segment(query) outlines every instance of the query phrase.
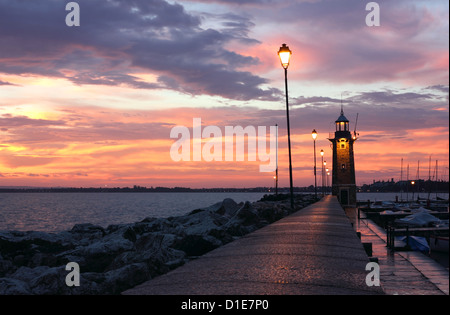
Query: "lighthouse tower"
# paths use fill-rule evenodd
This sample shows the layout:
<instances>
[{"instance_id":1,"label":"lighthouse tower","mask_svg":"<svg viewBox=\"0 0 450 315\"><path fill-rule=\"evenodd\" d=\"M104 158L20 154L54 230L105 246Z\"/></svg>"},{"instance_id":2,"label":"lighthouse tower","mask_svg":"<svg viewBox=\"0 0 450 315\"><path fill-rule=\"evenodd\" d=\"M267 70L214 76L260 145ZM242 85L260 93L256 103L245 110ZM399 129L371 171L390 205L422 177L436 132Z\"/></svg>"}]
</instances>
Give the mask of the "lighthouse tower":
<instances>
[{"instance_id":1,"label":"lighthouse tower","mask_svg":"<svg viewBox=\"0 0 450 315\"><path fill-rule=\"evenodd\" d=\"M334 134L330 133L330 138L328 139L332 144L333 155L332 176L332 194L337 196L342 206L356 206L356 190L355 171L353 145L356 140L356 132L352 135L349 129L349 121L344 115L343 109L341 105L341 114L335 122L336 130Z\"/></svg>"}]
</instances>

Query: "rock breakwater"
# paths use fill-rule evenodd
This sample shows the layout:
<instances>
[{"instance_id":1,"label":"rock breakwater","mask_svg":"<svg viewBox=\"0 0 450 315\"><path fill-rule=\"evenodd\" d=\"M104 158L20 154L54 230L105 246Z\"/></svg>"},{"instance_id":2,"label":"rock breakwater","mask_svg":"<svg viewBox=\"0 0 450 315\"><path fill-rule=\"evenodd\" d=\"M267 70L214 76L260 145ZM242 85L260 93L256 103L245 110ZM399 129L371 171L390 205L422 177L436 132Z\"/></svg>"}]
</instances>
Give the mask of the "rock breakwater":
<instances>
[{"instance_id":1,"label":"rock breakwater","mask_svg":"<svg viewBox=\"0 0 450 315\"><path fill-rule=\"evenodd\" d=\"M195 210L186 215L166 218L146 218L140 222L111 225L105 228L87 223L75 225L71 230L58 233L7 231L0 231L0 294L18 294L31 295L60 294L64 295L79 294L117 294L182 265L186 262L288 215L293 212L290 208L289 200L275 200L269 195L257 202L236 203L233 199L226 199L209 207ZM68 287L65 280L68 272L65 267L70 262L76 262L80 268L80 285ZM297 195L294 212L314 202L314 195Z\"/></svg>"}]
</instances>

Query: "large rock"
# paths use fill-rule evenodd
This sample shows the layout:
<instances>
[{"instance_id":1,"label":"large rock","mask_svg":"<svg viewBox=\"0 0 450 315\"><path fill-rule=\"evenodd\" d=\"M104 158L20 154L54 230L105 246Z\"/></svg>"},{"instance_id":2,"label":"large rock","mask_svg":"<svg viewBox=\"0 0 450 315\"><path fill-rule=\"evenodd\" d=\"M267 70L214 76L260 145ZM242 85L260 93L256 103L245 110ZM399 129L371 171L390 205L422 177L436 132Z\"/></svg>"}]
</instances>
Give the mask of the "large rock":
<instances>
[{"instance_id":1,"label":"large rock","mask_svg":"<svg viewBox=\"0 0 450 315\"><path fill-rule=\"evenodd\" d=\"M58 266L63 262L57 259L57 253L71 249L75 246L67 235L63 233L58 234L39 232L22 232L13 231L9 232L0 232L0 247L3 259L0 259L0 276L6 276L14 272L19 268L23 266L34 267L42 265L53 266Z\"/></svg>"},{"instance_id":2,"label":"large rock","mask_svg":"<svg viewBox=\"0 0 450 315\"><path fill-rule=\"evenodd\" d=\"M105 293L112 294L119 294L125 290L129 288L133 287L146 281L151 278L150 276L147 264L143 263L134 263L125 266L119 269L112 270L105 273L104 275L106 279L102 284Z\"/></svg>"},{"instance_id":3,"label":"large rock","mask_svg":"<svg viewBox=\"0 0 450 315\"><path fill-rule=\"evenodd\" d=\"M58 267L48 268L44 270L35 277L29 281L29 285L33 294L40 295L47 295L62 294L66 293L68 287L67 286L65 280L68 272L65 270L65 266Z\"/></svg>"},{"instance_id":4,"label":"large rock","mask_svg":"<svg viewBox=\"0 0 450 315\"><path fill-rule=\"evenodd\" d=\"M228 221L228 219L221 220L221 216L212 211L206 210L201 210L203 211L196 212L189 215L185 216L178 217L173 219L173 222L177 227L171 231L178 235L206 235L210 230L215 229L222 225Z\"/></svg>"},{"instance_id":5,"label":"large rock","mask_svg":"<svg viewBox=\"0 0 450 315\"><path fill-rule=\"evenodd\" d=\"M227 218L231 218L239 209L242 204L237 204L233 199L227 198L222 201L206 209L214 212L223 216Z\"/></svg>"},{"instance_id":6,"label":"large rock","mask_svg":"<svg viewBox=\"0 0 450 315\"><path fill-rule=\"evenodd\" d=\"M30 295L31 291L27 283L23 281L17 279L11 278L0 278L0 295Z\"/></svg>"},{"instance_id":7,"label":"large rock","mask_svg":"<svg viewBox=\"0 0 450 315\"><path fill-rule=\"evenodd\" d=\"M10 260L0 258L0 277L3 277L7 274L14 269L14 266L12 261Z\"/></svg>"},{"instance_id":8,"label":"large rock","mask_svg":"<svg viewBox=\"0 0 450 315\"><path fill-rule=\"evenodd\" d=\"M186 255L184 251L177 250L171 247L175 241L175 235L166 234L156 233L150 233L143 235L136 240L135 246L135 250L124 252L116 257L106 269L109 270L117 269L130 264L137 263L147 263L151 276L154 276L161 273L164 269L166 272L169 267L183 264Z\"/></svg>"},{"instance_id":9,"label":"large rock","mask_svg":"<svg viewBox=\"0 0 450 315\"><path fill-rule=\"evenodd\" d=\"M191 234L179 240L173 245L175 249L181 250L181 251L185 252L187 256L200 256L224 244L220 241L212 236L204 235L195 235Z\"/></svg>"},{"instance_id":10,"label":"large rock","mask_svg":"<svg viewBox=\"0 0 450 315\"><path fill-rule=\"evenodd\" d=\"M99 240L86 246L80 246L73 250L65 253L64 257L69 261L77 262L85 271L92 272L102 272L112 262L117 255L127 251L133 250L134 246L133 242L123 237L123 233L119 233L122 231L117 231L114 233L108 234Z\"/></svg>"}]
</instances>

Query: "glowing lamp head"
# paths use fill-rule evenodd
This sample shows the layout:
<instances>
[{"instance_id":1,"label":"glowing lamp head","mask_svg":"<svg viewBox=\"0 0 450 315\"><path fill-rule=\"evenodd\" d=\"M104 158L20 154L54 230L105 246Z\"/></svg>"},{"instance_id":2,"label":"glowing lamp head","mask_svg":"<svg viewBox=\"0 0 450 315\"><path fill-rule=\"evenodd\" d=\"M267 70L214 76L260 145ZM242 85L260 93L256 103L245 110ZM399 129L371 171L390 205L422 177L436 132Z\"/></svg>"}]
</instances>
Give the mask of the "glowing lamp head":
<instances>
[{"instance_id":1,"label":"glowing lamp head","mask_svg":"<svg viewBox=\"0 0 450 315\"><path fill-rule=\"evenodd\" d=\"M317 133L315 129L312 131L312 136L313 140L316 140L317 136Z\"/></svg>"},{"instance_id":2,"label":"glowing lamp head","mask_svg":"<svg viewBox=\"0 0 450 315\"><path fill-rule=\"evenodd\" d=\"M287 44L282 44L282 47L279 48L278 54L283 68L286 69L288 68L290 62L290 58L292 53L288 46L285 45Z\"/></svg>"},{"instance_id":3,"label":"glowing lamp head","mask_svg":"<svg viewBox=\"0 0 450 315\"><path fill-rule=\"evenodd\" d=\"M323 148L320 152L321 156L324 156L324 153Z\"/></svg>"}]
</instances>

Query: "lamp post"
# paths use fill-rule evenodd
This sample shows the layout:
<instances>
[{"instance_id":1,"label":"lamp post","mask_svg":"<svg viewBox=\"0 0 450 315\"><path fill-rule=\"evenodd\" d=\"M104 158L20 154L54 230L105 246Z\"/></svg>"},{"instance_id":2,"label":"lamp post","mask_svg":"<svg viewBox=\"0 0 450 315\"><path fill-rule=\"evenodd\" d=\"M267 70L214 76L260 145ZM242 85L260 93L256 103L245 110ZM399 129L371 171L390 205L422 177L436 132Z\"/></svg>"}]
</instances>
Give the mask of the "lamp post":
<instances>
[{"instance_id":1,"label":"lamp post","mask_svg":"<svg viewBox=\"0 0 450 315\"><path fill-rule=\"evenodd\" d=\"M315 129L312 132L312 136L314 144L314 170L315 186L315 197L317 200L317 186L316 169L316 147L315 142L316 144L317 133Z\"/></svg>"},{"instance_id":2,"label":"lamp post","mask_svg":"<svg viewBox=\"0 0 450 315\"><path fill-rule=\"evenodd\" d=\"M276 126L276 163L275 180L275 194L278 195L278 124L274 125Z\"/></svg>"},{"instance_id":3,"label":"lamp post","mask_svg":"<svg viewBox=\"0 0 450 315\"><path fill-rule=\"evenodd\" d=\"M324 159L323 161L324 152L322 148L321 151L320 151L322 163L321 164L321 175L322 183L321 188L322 192L322 196L324 196Z\"/></svg>"},{"instance_id":4,"label":"lamp post","mask_svg":"<svg viewBox=\"0 0 450 315\"><path fill-rule=\"evenodd\" d=\"M328 195L329 178L330 172L329 174L329 170L327 167L326 172L327 176L326 183L327 189L327 193Z\"/></svg>"},{"instance_id":5,"label":"lamp post","mask_svg":"<svg viewBox=\"0 0 450 315\"><path fill-rule=\"evenodd\" d=\"M288 95L288 91L287 70L289 65L292 52L286 44L282 44L278 52L282 67L284 68L285 78L286 105L287 128L288 138L289 162L290 189L290 194L291 208L294 209L293 186L292 169L291 150L290 133L289 110Z\"/></svg>"},{"instance_id":6,"label":"lamp post","mask_svg":"<svg viewBox=\"0 0 450 315\"><path fill-rule=\"evenodd\" d=\"M276 174L274 177L273 175L274 181L275 191L275 195L278 195L278 177Z\"/></svg>"}]
</instances>

